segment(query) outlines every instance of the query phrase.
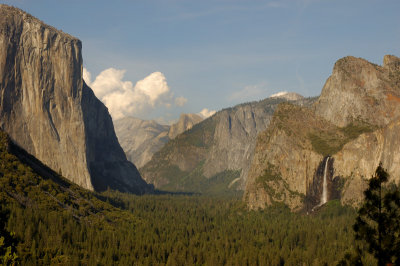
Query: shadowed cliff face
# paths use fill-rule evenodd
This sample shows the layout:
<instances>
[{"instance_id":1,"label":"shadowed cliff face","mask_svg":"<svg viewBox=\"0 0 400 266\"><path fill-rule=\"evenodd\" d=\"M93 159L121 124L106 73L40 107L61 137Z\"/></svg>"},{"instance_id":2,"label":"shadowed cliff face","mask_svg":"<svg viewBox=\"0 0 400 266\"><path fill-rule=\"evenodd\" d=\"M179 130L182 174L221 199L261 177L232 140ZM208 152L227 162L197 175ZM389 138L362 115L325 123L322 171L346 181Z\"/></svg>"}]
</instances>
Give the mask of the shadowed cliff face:
<instances>
[{"instance_id":1,"label":"shadowed cliff face","mask_svg":"<svg viewBox=\"0 0 400 266\"><path fill-rule=\"evenodd\" d=\"M328 200L339 197L343 204L356 205L362 200L366 182L373 174L380 161L387 170L393 182L400 183L400 137L399 133L400 97L400 59L394 56L385 56L383 66L378 66L359 58L349 57L338 60L322 91L321 95L312 108L300 108L288 105L279 106L273 117L271 126L258 137L254 158L250 170L244 198L250 208L262 208L272 203L273 196L281 193L298 193L298 197L287 197L282 201L293 210L311 209L320 203L324 170L327 156L329 156L327 185L328 189ZM280 190L274 190L274 195L269 192L268 182L258 182L270 165L275 169L283 185Z\"/></svg>"},{"instance_id":2,"label":"shadowed cliff face","mask_svg":"<svg viewBox=\"0 0 400 266\"><path fill-rule=\"evenodd\" d=\"M20 10L4 5L0 5L0 127L8 133L14 142L57 172L61 171L64 176L81 186L90 190L97 189L101 190L107 187L140 193L147 189L147 185L141 178L134 165L128 163L115 135L111 119L106 108L94 95L90 88L85 85L82 78L82 66L81 41L46 24Z\"/></svg>"}]
</instances>

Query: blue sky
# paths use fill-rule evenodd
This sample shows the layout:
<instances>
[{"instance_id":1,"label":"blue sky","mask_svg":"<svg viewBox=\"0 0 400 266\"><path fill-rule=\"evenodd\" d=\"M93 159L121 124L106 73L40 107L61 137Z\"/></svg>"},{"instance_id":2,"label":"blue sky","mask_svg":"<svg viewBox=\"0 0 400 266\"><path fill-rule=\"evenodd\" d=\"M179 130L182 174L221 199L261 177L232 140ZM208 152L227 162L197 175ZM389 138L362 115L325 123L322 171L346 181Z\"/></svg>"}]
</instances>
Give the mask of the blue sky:
<instances>
[{"instance_id":1,"label":"blue sky","mask_svg":"<svg viewBox=\"0 0 400 266\"><path fill-rule=\"evenodd\" d=\"M91 75L92 83L102 71L113 68L113 73L122 81L111 86L123 86L129 90L136 90L137 94L125 94L103 100L118 106L118 99L126 99L130 95L133 99L150 102L140 107L134 100L115 108L123 115L133 115L141 118L169 122L177 118L181 112L198 114L203 108L218 110L243 102L262 99L280 91L294 91L306 96L314 96L319 94L337 59L350 55L364 58L380 65L384 54L400 55L400 0L345 0L326 1L320 0L237 1L233 0L195 1L166 0L152 1L52 0L16 0L2 2L21 8L47 23L82 39L84 66ZM164 89L157 89L161 98L154 98L152 88L158 84ZM142 79L141 87L135 84ZM154 72L159 73L149 77Z\"/></svg>"}]
</instances>

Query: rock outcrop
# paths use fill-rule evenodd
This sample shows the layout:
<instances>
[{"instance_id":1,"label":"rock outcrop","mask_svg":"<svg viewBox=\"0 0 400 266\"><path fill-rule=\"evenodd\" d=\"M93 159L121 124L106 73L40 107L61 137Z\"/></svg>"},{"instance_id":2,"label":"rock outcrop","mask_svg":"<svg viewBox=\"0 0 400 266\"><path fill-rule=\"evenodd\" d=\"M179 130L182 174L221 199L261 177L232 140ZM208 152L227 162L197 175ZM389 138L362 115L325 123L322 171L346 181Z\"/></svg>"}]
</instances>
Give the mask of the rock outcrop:
<instances>
[{"instance_id":1,"label":"rock outcrop","mask_svg":"<svg viewBox=\"0 0 400 266\"><path fill-rule=\"evenodd\" d=\"M367 122L373 125L383 126L400 116L400 93L399 89L400 75L399 58L392 56L385 56L383 66L379 66L371 63L363 59L349 56L341 59L336 62L331 76L328 79L315 106L316 113L337 126L343 127L354 121L359 120Z\"/></svg>"},{"instance_id":2,"label":"rock outcrop","mask_svg":"<svg viewBox=\"0 0 400 266\"><path fill-rule=\"evenodd\" d=\"M81 41L48 25L18 9L0 4L0 127L9 134L13 141L48 166L80 186L92 190L102 190L109 188L138 193L142 193L150 188L141 178L135 166L127 161L115 135L112 120L107 109L95 96L92 91L82 80L82 68Z\"/></svg>"},{"instance_id":3,"label":"rock outcrop","mask_svg":"<svg viewBox=\"0 0 400 266\"><path fill-rule=\"evenodd\" d=\"M153 184L158 188L179 191L203 192L218 186L223 190L229 189L234 190L244 190L248 169L253 156L257 135L268 127L273 113L277 105L288 100L282 98L268 98L262 101L243 104L220 111L211 117L201 122L169 142L158 152L154 155L152 160L139 170L146 181ZM299 105L310 105L315 99L302 99L292 102Z\"/></svg>"},{"instance_id":4,"label":"rock outcrop","mask_svg":"<svg viewBox=\"0 0 400 266\"><path fill-rule=\"evenodd\" d=\"M400 59L393 56L385 56L383 66L378 66L359 58L349 57L338 60L322 91L321 96L311 108L298 107L288 104L279 106L268 129L259 135L248 179L244 199L251 209L263 208L274 202L283 202L293 210L307 209L309 211L320 204L321 199L324 168L327 168L328 200L340 197L343 204L357 205L363 198L363 191L366 186L366 180L372 176L380 161L392 177L390 181L400 183L399 115L400 111Z\"/></svg>"},{"instance_id":5,"label":"rock outcrop","mask_svg":"<svg viewBox=\"0 0 400 266\"><path fill-rule=\"evenodd\" d=\"M169 129L168 136L171 139L173 139L178 135L190 129L196 124L202 121L203 119L202 117L196 114L181 114L179 119L177 123L173 124Z\"/></svg>"},{"instance_id":6,"label":"rock outcrop","mask_svg":"<svg viewBox=\"0 0 400 266\"><path fill-rule=\"evenodd\" d=\"M152 120L149 121L131 117L127 117L114 121L115 130L118 138L127 156L128 160L135 164L139 168L145 165L149 161L150 161L154 153L158 151L170 140L174 138L178 135L191 128L196 124L203 120L201 117L195 114L181 114L179 121L171 126L167 125L162 125Z\"/></svg>"}]
</instances>

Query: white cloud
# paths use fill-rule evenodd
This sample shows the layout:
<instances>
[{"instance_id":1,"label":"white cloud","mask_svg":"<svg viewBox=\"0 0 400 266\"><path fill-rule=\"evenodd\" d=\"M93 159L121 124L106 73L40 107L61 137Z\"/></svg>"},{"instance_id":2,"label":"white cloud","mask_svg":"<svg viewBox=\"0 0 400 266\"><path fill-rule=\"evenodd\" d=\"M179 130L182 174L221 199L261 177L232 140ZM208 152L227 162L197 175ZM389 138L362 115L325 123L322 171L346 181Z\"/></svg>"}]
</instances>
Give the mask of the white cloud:
<instances>
[{"instance_id":1,"label":"white cloud","mask_svg":"<svg viewBox=\"0 0 400 266\"><path fill-rule=\"evenodd\" d=\"M250 85L243 88L242 90L238 91L232 93L228 98L229 101L238 101L242 102L246 101L253 100L261 99L267 97L268 92L267 85L266 83L263 83L255 85Z\"/></svg>"},{"instance_id":2,"label":"white cloud","mask_svg":"<svg viewBox=\"0 0 400 266\"><path fill-rule=\"evenodd\" d=\"M86 70L88 69L84 68L83 69L83 78L88 86L92 85L91 84L91 73Z\"/></svg>"},{"instance_id":3,"label":"white cloud","mask_svg":"<svg viewBox=\"0 0 400 266\"><path fill-rule=\"evenodd\" d=\"M181 107L185 105L187 101L187 99L183 97L179 97L175 98L175 105Z\"/></svg>"},{"instance_id":4,"label":"white cloud","mask_svg":"<svg viewBox=\"0 0 400 266\"><path fill-rule=\"evenodd\" d=\"M152 73L143 79L139 81L134 85L131 81L123 81L125 70L121 70L110 68L103 71L91 83L91 77L90 72L83 68L83 77L85 81L93 90L95 94L108 108L111 115L115 120L127 116L139 116L144 113L161 106L171 107L173 103L180 104L184 103L186 99L182 97L174 98L163 73L159 72Z\"/></svg>"},{"instance_id":5,"label":"white cloud","mask_svg":"<svg viewBox=\"0 0 400 266\"><path fill-rule=\"evenodd\" d=\"M204 118L204 119L209 117L216 113L216 111L214 110L210 110L206 108L205 108L201 110L198 114Z\"/></svg>"},{"instance_id":6,"label":"white cloud","mask_svg":"<svg viewBox=\"0 0 400 266\"><path fill-rule=\"evenodd\" d=\"M134 90L147 96L148 96L151 105L154 106L160 99L164 97L164 99L168 98L172 98L172 94L170 93L170 89L166 81L166 79L164 75L160 72L154 72L148 76L144 79L137 82L135 86Z\"/></svg>"}]
</instances>

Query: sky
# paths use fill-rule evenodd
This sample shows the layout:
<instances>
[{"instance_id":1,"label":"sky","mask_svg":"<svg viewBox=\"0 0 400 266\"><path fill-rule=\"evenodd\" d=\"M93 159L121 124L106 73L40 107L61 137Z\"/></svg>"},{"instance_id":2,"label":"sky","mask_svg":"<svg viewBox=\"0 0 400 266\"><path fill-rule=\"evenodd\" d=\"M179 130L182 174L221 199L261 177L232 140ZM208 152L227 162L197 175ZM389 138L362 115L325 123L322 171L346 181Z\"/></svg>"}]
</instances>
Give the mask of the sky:
<instances>
[{"instance_id":1,"label":"sky","mask_svg":"<svg viewBox=\"0 0 400 266\"><path fill-rule=\"evenodd\" d=\"M18 7L47 23L80 39L83 45L84 79L93 89L97 97L105 103L114 119L130 116L146 119L153 119L161 123L172 123L183 113L201 113L206 117L216 111L241 103L262 99L281 91L296 92L305 96L318 96L337 59L350 55L363 58L380 65L385 54L400 56L400 0L278 0L272 1L240 0L158 0L112 0L22 0L4 1L0 2Z\"/></svg>"}]
</instances>

